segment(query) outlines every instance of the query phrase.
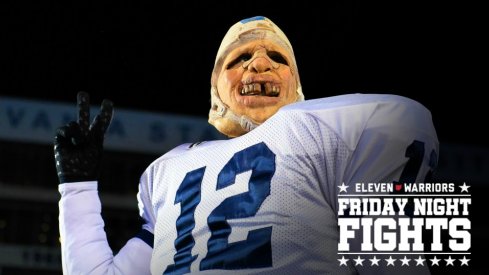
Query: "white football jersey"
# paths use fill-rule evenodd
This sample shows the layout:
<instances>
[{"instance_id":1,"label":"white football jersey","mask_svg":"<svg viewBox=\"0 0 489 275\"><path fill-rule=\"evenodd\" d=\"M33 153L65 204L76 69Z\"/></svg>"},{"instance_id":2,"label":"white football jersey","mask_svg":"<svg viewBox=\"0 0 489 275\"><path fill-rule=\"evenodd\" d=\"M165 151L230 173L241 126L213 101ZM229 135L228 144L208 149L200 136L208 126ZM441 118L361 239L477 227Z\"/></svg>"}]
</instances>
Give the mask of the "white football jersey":
<instances>
[{"instance_id":1,"label":"white football jersey","mask_svg":"<svg viewBox=\"0 0 489 275\"><path fill-rule=\"evenodd\" d=\"M353 94L301 102L286 106L259 127L243 136L227 140L181 145L158 159L148 167L141 178L138 197L140 213L147 223L143 227L154 234L151 270L152 274L178 274L187 273L220 274L346 274L358 272L350 260L346 266L339 266L338 245L339 234L337 221L339 184L352 185L358 182L398 182L410 156L407 152L415 144L416 152L422 161L419 169L404 179L421 182L434 165L438 151L438 142L429 111L417 102L400 96Z\"/></svg>"}]
</instances>

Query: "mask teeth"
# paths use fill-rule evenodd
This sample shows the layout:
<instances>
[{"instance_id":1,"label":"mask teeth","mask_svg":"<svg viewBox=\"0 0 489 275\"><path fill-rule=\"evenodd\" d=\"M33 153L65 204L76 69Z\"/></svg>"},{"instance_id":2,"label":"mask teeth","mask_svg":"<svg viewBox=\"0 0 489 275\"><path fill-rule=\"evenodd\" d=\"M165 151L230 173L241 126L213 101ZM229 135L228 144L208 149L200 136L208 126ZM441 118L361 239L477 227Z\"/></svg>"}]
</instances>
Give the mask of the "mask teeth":
<instances>
[{"instance_id":1,"label":"mask teeth","mask_svg":"<svg viewBox=\"0 0 489 275\"><path fill-rule=\"evenodd\" d=\"M280 92L280 87L278 86L272 86L272 84L270 83L266 83L264 84L265 90L266 95L271 96L277 96Z\"/></svg>"},{"instance_id":2,"label":"mask teeth","mask_svg":"<svg viewBox=\"0 0 489 275\"><path fill-rule=\"evenodd\" d=\"M271 96L277 96L280 92L280 88L278 86L274 86L273 85L272 90L269 94Z\"/></svg>"},{"instance_id":3,"label":"mask teeth","mask_svg":"<svg viewBox=\"0 0 489 275\"><path fill-rule=\"evenodd\" d=\"M273 96L277 96L280 92L280 87L278 86L274 86L270 83L269 82L261 84L259 83L255 83L243 85L242 89L240 92L241 95L252 95Z\"/></svg>"},{"instance_id":4,"label":"mask teeth","mask_svg":"<svg viewBox=\"0 0 489 275\"><path fill-rule=\"evenodd\" d=\"M261 93L261 89L262 91L261 86L261 85L257 83L253 84L254 91L257 91Z\"/></svg>"}]
</instances>

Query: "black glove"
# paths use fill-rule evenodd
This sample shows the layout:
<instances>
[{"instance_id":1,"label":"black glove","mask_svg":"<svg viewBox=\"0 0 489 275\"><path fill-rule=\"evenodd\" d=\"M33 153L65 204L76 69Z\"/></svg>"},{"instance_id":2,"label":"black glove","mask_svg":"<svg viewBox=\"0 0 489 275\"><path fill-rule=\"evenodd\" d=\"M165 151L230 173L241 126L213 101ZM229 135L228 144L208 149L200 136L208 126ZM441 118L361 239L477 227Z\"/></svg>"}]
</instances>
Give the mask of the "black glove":
<instances>
[{"instance_id":1,"label":"black glove","mask_svg":"<svg viewBox=\"0 0 489 275\"><path fill-rule=\"evenodd\" d=\"M103 147L104 134L109 126L113 115L113 103L109 100L103 100L100 112L89 126L90 113L89 106L89 95L85 92L79 92L77 96L78 116L78 122L72 121L66 125L57 129L54 144L54 150L57 173L60 183L98 180L100 170Z\"/></svg>"}]
</instances>

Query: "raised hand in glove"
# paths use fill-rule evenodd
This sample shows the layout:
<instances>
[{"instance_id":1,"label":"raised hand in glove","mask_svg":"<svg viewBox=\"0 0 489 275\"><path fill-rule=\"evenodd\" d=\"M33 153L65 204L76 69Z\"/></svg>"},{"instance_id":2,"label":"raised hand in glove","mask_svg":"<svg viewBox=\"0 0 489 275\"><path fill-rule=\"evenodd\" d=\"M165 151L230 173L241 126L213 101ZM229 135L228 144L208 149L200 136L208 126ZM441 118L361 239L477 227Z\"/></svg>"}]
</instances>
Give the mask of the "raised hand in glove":
<instances>
[{"instance_id":1,"label":"raised hand in glove","mask_svg":"<svg viewBox=\"0 0 489 275\"><path fill-rule=\"evenodd\" d=\"M54 149L57 173L60 183L87 181L93 181L97 180L100 172L101 161L103 150L103 143L105 133L110 124L113 113L113 104L109 99L102 102L100 113L94 118L93 122L89 125L90 116L89 101L89 95L85 92L79 92L77 96L78 116L78 120L69 123L57 129L54 144Z\"/></svg>"}]
</instances>

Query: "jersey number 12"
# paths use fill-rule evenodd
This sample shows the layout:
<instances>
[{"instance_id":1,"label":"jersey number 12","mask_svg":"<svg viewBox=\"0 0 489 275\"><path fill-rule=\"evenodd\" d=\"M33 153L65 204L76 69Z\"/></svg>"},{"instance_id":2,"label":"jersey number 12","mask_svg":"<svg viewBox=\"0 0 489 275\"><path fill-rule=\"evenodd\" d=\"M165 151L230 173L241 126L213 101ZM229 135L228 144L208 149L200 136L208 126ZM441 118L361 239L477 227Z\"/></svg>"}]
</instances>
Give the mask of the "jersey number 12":
<instances>
[{"instance_id":1,"label":"jersey number 12","mask_svg":"<svg viewBox=\"0 0 489 275\"><path fill-rule=\"evenodd\" d=\"M272 226L266 227L249 231L247 239L230 244L227 239L231 232L231 228L227 221L233 219L251 217L255 215L263 202L270 194L270 183L275 171L275 154L262 142L244 149L236 153L232 157L221 170L217 178L216 191L235 183L236 175L252 170L250 178L248 191L227 198L213 210L208 217L207 221L211 234L207 244L208 252L200 263L200 270L221 269L231 270L268 267L272 266L271 243ZM175 204L180 203L181 212L176 222L177 237L174 243L176 251L174 258L174 264L168 266L163 274L180 274L190 272L190 266L197 256L192 256L191 251L195 244L192 232L195 226L194 212L201 199L201 186L206 166L188 172L180 185L175 198Z\"/></svg>"}]
</instances>

